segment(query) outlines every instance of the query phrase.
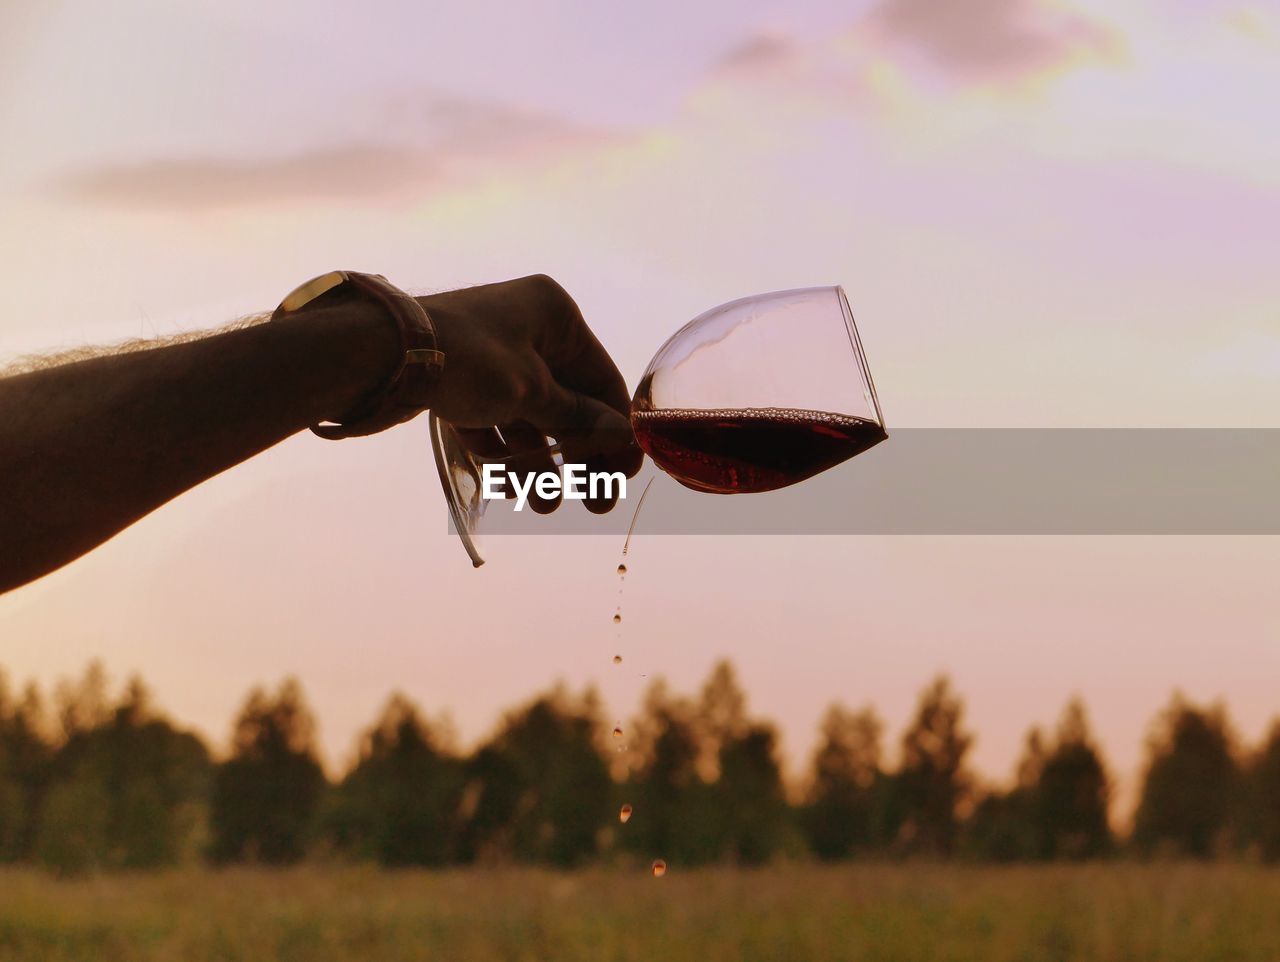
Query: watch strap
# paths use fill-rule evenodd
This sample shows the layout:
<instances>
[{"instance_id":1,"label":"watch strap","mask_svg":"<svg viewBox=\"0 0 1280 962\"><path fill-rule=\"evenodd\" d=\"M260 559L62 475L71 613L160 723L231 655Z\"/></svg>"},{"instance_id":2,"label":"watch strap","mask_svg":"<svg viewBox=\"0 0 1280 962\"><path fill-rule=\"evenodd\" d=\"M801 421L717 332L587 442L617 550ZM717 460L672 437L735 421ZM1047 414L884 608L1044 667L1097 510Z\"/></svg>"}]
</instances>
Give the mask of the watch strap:
<instances>
[{"instance_id":1,"label":"watch strap","mask_svg":"<svg viewBox=\"0 0 1280 962\"><path fill-rule=\"evenodd\" d=\"M361 401L337 423L322 423L310 426L314 434L329 440L370 435L410 419L429 407L444 366L445 355L439 349L437 335L429 314L416 299L393 285L384 276L350 271L333 271L309 280L288 295L272 315L272 320L294 313L321 295L343 284L348 284L363 296L380 304L395 322L400 335L401 351L399 364L388 380Z\"/></svg>"}]
</instances>

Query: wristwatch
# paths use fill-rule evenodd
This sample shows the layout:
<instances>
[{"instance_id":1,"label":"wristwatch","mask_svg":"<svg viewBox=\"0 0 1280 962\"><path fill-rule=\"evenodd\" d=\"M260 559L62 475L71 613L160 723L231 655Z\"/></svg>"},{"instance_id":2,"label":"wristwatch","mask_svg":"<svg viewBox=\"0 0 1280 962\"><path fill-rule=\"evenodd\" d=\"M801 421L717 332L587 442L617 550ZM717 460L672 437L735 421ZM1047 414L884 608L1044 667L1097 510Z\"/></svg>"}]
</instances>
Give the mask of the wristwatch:
<instances>
[{"instance_id":1,"label":"wristwatch","mask_svg":"<svg viewBox=\"0 0 1280 962\"><path fill-rule=\"evenodd\" d=\"M388 381L360 402L337 423L321 423L310 427L320 437L331 440L370 435L414 417L430 406L434 389L443 371L445 356L439 349L435 328L427 312L416 299L393 285L384 276L350 271L332 271L307 281L289 293L271 315L273 321L295 313L320 296L345 284L362 296L375 300L390 314L400 333L402 352L401 361Z\"/></svg>"}]
</instances>

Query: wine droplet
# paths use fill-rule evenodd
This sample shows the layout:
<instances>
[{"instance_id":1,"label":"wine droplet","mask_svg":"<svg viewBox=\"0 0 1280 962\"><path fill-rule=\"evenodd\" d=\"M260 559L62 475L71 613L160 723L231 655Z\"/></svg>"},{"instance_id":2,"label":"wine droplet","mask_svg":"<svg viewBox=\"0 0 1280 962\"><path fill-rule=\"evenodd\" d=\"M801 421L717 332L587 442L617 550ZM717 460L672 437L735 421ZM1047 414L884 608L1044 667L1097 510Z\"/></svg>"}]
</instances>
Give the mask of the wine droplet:
<instances>
[{"instance_id":1,"label":"wine droplet","mask_svg":"<svg viewBox=\"0 0 1280 962\"><path fill-rule=\"evenodd\" d=\"M662 859L656 859L652 864L652 873L654 877L661 877L665 875L667 868L666 862Z\"/></svg>"},{"instance_id":2,"label":"wine droplet","mask_svg":"<svg viewBox=\"0 0 1280 962\"><path fill-rule=\"evenodd\" d=\"M623 659L620 654L615 654L612 659L614 664L618 664L622 663Z\"/></svg>"},{"instance_id":3,"label":"wine droplet","mask_svg":"<svg viewBox=\"0 0 1280 962\"><path fill-rule=\"evenodd\" d=\"M615 613L612 619L615 624L621 623L622 617L620 613Z\"/></svg>"},{"instance_id":4,"label":"wine droplet","mask_svg":"<svg viewBox=\"0 0 1280 962\"><path fill-rule=\"evenodd\" d=\"M623 736L623 731L620 726L616 726L613 730L612 734L615 739L621 739Z\"/></svg>"},{"instance_id":5,"label":"wine droplet","mask_svg":"<svg viewBox=\"0 0 1280 962\"><path fill-rule=\"evenodd\" d=\"M633 808L631 804L622 804L619 814L619 821L624 824L629 821L633 811Z\"/></svg>"},{"instance_id":6,"label":"wine droplet","mask_svg":"<svg viewBox=\"0 0 1280 962\"><path fill-rule=\"evenodd\" d=\"M627 571L627 566L624 564L619 564L617 569L618 575L626 575Z\"/></svg>"}]
</instances>

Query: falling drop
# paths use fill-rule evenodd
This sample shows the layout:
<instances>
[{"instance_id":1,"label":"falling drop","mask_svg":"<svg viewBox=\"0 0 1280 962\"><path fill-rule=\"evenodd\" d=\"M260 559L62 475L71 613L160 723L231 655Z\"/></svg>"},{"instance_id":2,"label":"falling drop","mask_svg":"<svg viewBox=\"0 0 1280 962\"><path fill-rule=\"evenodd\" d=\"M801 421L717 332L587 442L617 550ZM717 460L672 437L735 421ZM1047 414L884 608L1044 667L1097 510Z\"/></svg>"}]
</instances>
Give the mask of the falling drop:
<instances>
[{"instance_id":1,"label":"falling drop","mask_svg":"<svg viewBox=\"0 0 1280 962\"><path fill-rule=\"evenodd\" d=\"M622 622L622 617L620 613L615 613L612 619L614 624L618 624Z\"/></svg>"},{"instance_id":2,"label":"falling drop","mask_svg":"<svg viewBox=\"0 0 1280 962\"><path fill-rule=\"evenodd\" d=\"M622 663L622 656L619 654L615 654L612 659L614 664L618 664Z\"/></svg>"},{"instance_id":3,"label":"falling drop","mask_svg":"<svg viewBox=\"0 0 1280 962\"><path fill-rule=\"evenodd\" d=\"M665 875L667 866L663 859L656 859L652 864L652 873L654 877L661 877Z\"/></svg>"},{"instance_id":4,"label":"falling drop","mask_svg":"<svg viewBox=\"0 0 1280 962\"><path fill-rule=\"evenodd\" d=\"M616 726L613 730L612 734L615 739L621 739L623 736L623 731L621 726Z\"/></svg>"},{"instance_id":5,"label":"falling drop","mask_svg":"<svg viewBox=\"0 0 1280 962\"><path fill-rule=\"evenodd\" d=\"M619 575L625 576L627 572L627 567L624 563L618 565L617 571Z\"/></svg>"},{"instance_id":6,"label":"falling drop","mask_svg":"<svg viewBox=\"0 0 1280 962\"><path fill-rule=\"evenodd\" d=\"M631 804L622 804L619 814L619 821L624 824L629 820L633 812L633 808Z\"/></svg>"}]
</instances>

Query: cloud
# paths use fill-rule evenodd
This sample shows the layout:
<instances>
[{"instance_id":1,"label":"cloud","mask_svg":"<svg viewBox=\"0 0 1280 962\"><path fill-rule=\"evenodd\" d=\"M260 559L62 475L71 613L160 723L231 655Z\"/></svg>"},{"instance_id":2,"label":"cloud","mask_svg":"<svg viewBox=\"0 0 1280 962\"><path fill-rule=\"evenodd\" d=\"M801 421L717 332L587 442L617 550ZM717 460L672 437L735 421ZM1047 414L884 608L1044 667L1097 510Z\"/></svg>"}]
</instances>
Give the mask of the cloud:
<instances>
[{"instance_id":1,"label":"cloud","mask_svg":"<svg viewBox=\"0 0 1280 962\"><path fill-rule=\"evenodd\" d=\"M720 58L718 68L730 71L764 69L773 68L791 61L797 50L797 46L791 39L775 33L759 33L751 36L732 48Z\"/></svg>"},{"instance_id":2,"label":"cloud","mask_svg":"<svg viewBox=\"0 0 1280 962\"><path fill-rule=\"evenodd\" d=\"M352 146L315 150L284 157L249 160L212 157L165 159L90 169L65 178L59 186L72 197L127 206L166 208L207 208L335 197L377 196L398 189L429 185L441 172L430 156L401 148Z\"/></svg>"},{"instance_id":3,"label":"cloud","mask_svg":"<svg viewBox=\"0 0 1280 962\"><path fill-rule=\"evenodd\" d=\"M419 200L499 177L527 178L563 160L636 139L645 132L620 133L518 105L425 93L404 96L372 105L347 105L355 127L334 132L327 143L250 153L215 150L102 164L72 172L51 185L57 194L76 201L154 210L203 210L323 201L365 202ZM902 48L918 50L947 72L969 80L1021 75L1059 64L1082 50L1097 49L1110 41L1106 30L1083 16L1049 6L1050 0L884 0L850 30L806 41L779 32L749 35L719 58L705 81L690 98L717 111L735 102L755 111L773 101L792 111L803 104L826 109L873 108L894 91L897 54Z\"/></svg>"},{"instance_id":4,"label":"cloud","mask_svg":"<svg viewBox=\"0 0 1280 962\"><path fill-rule=\"evenodd\" d=\"M525 175L583 149L611 142L616 135L550 115L508 105L457 98L403 98L379 110L377 128L392 132L395 142L379 142L368 132L348 142L269 156L248 157L213 155L163 158L99 166L74 172L54 183L55 192L74 199L138 208L192 210L304 201L418 197L506 173Z\"/></svg>"},{"instance_id":5,"label":"cloud","mask_svg":"<svg viewBox=\"0 0 1280 962\"><path fill-rule=\"evenodd\" d=\"M1105 53L1115 48L1118 39L1104 26L1091 18L1041 0L884 0L870 14L870 25L891 43L913 48L946 73L964 80L1006 79L1054 68L1081 55Z\"/></svg>"},{"instance_id":6,"label":"cloud","mask_svg":"<svg viewBox=\"0 0 1280 962\"><path fill-rule=\"evenodd\" d=\"M931 81L941 78L948 87L973 83L1013 83L1059 71L1087 57L1113 54L1120 46L1119 35L1101 22L1056 4L1057 0L881 0L846 29L806 40L775 32L750 35L715 61L706 84L712 90L735 89L755 99L777 97L824 103L842 111L849 108L880 109L915 94L937 92Z\"/></svg>"},{"instance_id":7,"label":"cloud","mask_svg":"<svg viewBox=\"0 0 1280 962\"><path fill-rule=\"evenodd\" d=\"M790 35L774 32L763 32L748 36L716 60L701 88L693 93L695 98L708 92L744 94L752 109L761 107L767 99L778 99L791 104L818 103L843 109L853 103L866 103L869 97L865 74L866 63L841 35L804 41Z\"/></svg>"}]
</instances>

